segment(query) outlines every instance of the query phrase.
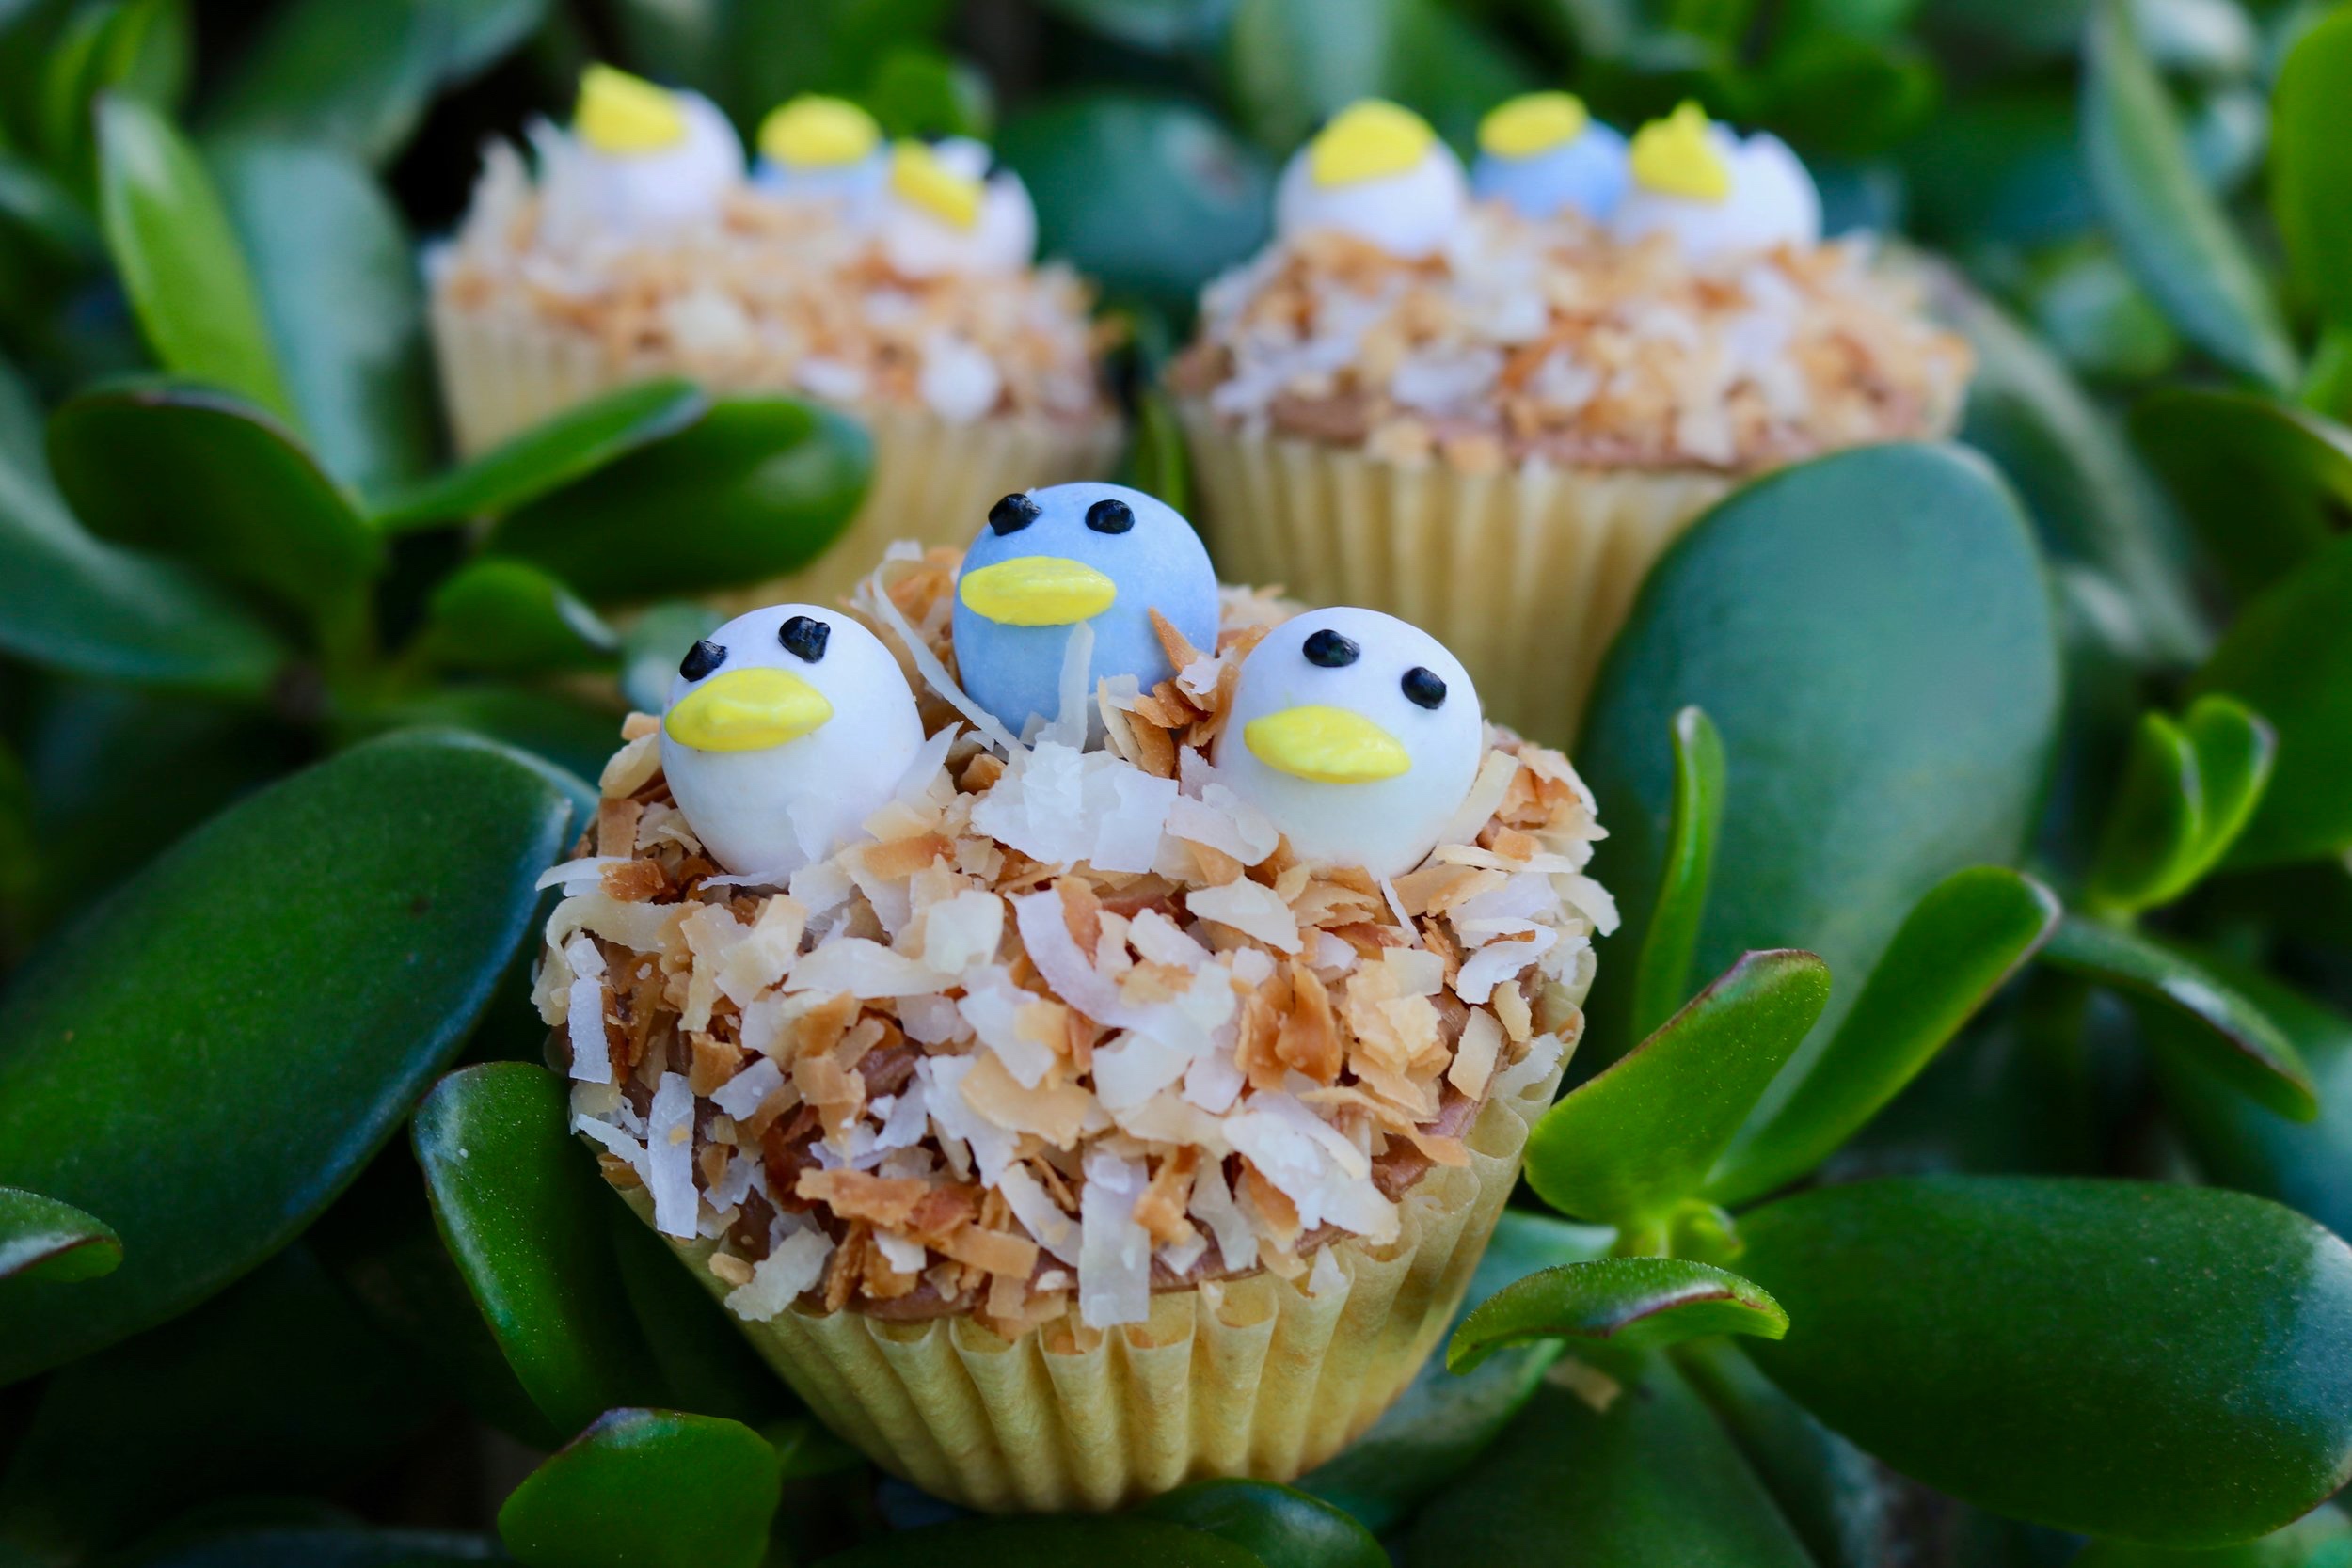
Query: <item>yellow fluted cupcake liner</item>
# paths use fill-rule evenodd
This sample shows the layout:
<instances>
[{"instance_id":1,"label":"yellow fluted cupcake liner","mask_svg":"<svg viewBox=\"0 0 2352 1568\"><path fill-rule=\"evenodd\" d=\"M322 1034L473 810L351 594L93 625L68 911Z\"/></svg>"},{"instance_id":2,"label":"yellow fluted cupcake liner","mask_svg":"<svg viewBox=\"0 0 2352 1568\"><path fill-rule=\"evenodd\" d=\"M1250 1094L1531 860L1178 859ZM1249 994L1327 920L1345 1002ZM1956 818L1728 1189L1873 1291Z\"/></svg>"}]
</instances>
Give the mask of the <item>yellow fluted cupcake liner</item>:
<instances>
[{"instance_id":1,"label":"yellow fluted cupcake liner","mask_svg":"<svg viewBox=\"0 0 2352 1568\"><path fill-rule=\"evenodd\" d=\"M746 609L789 599L828 605L842 599L893 541L910 538L925 546L965 546L993 499L1013 490L1107 475L1120 454L1124 433L1114 414L1083 423L1031 417L988 418L956 424L919 408L850 406L874 442L874 477L866 499L847 529L818 559L795 573L734 595L720 608ZM788 390L723 370L616 356L592 338L511 309L467 309L437 296L429 312L442 392L457 451L469 457L581 402L628 384L669 374L692 375L714 391Z\"/></svg>"},{"instance_id":2,"label":"yellow fluted cupcake liner","mask_svg":"<svg viewBox=\"0 0 2352 1568\"><path fill-rule=\"evenodd\" d=\"M1454 1313L1518 1174L1529 1130L1555 1095L1565 1057L1538 1080L1485 1103L1465 1138L1470 1165L1431 1169L1403 1198L1399 1239L1377 1248L1348 1238L1328 1246L1340 1277L1317 1290L1265 1274L1155 1295L1149 1322L1095 1334L1061 1319L1009 1342L966 1316L899 1324L848 1311L821 1315L792 1307L769 1322L739 1323L763 1356L828 1425L883 1467L934 1495L984 1512L1110 1510L1206 1477L1243 1476L1287 1481L1328 1459L1372 1424L1417 1373ZM706 1267L714 1242L671 1243L715 1293L726 1291ZM1549 1008L1572 1045L1581 1021L1565 993ZM641 1188L626 1195L644 1217L651 1204Z\"/></svg>"},{"instance_id":3,"label":"yellow fluted cupcake liner","mask_svg":"<svg viewBox=\"0 0 2352 1568\"><path fill-rule=\"evenodd\" d=\"M1549 745L1570 741L1599 664L1650 568L1682 531L1738 482L1717 471L1523 467L1488 474L1468 473L1438 460L1409 465L1368 457L1359 450L1296 439L1245 436L1196 405L1183 411L1198 492L1196 515L1225 579L1277 585L1309 605L1355 604L1384 610L1420 626L1452 649L1472 674L1489 717Z\"/></svg>"}]
</instances>

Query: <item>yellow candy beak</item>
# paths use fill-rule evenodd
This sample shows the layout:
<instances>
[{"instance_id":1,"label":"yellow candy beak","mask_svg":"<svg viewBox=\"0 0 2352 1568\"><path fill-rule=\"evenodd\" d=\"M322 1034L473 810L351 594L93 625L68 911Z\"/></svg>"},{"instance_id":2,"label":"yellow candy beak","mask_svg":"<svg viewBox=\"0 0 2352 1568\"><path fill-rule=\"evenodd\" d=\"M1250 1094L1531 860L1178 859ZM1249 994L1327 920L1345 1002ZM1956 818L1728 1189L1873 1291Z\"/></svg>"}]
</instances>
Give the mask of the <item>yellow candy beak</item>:
<instances>
[{"instance_id":1,"label":"yellow candy beak","mask_svg":"<svg viewBox=\"0 0 2352 1568\"><path fill-rule=\"evenodd\" d=\"M1325 784L1370 784L1401 775L1410 769L1411 759L1404 745L1378 724L1352 710L1319 705L1306 705L1262 716L1245 724L1243 738L1250 752L1268 766L1292 776Z\"/></svg>"},{"instance_id":2,"label":"yellow candy beak","mask_svg":"<svg viewBox=\"0 0 2352 1568\"><path fill-rule=\"evenodd\" d=\"M1107 610L1117 600L1117 586L1108 576L1077 561L1047 556L1016 558L962 574L959 586L961 601L976 613L1003 626L1051 626L1073 625Z\"/></svg>"},{"instance_id":3,"label":"yellow candy beak","mask_svg":"<svg viewBox=\"0 0 2352 1568\"><path fill-rule=\"evenodd\" d=\"M717 673L669 710L663 724L670 736L682 745L705 752L748 752L775 747L811 733L828 721L834 712L829 700L808 682L788 671L772 668L751 668Z\"/></svg>"}]
</instances>

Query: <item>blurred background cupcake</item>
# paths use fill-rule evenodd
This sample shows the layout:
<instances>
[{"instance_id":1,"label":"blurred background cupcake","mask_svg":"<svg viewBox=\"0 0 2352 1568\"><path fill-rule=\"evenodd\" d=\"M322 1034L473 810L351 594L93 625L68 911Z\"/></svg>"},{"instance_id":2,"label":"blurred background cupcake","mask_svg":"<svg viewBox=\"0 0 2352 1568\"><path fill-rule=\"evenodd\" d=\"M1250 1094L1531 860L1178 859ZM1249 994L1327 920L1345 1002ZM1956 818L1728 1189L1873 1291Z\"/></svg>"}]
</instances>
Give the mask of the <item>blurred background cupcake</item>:
<instances>
[{"instance_id":1,"label":"blurred background cupcake","mask_svg":"<svg viewBox=\"0 0 2352 1568\"><path fill-rule=\"evenodd\" d=\"M1747 476L1843 446L1948 434L1957 422L1972 361L1965 343L1925 320L1912 287L1862 234L1823 242L1820 199L1803 165L1777 137L1739 135L1687 104L1625 140L1563 92L1506 102L1485 118L1470 171L1421 119L1391 103L1364 102L1339 113L1292 159L1278 191L1274 243L1204 289L1196 340L1170 372L1195 458L1201 522L1228 576L1279 583L1304 601L1374 604L1429 627L1458 652L1499 719L1549 739L1571 735L1593 675L1647 570L1683 528Z\"/></svg>"},{"instance_id":2,"label":"blurred background cupcake","mask_svg":"<svg viewBox=\"0 0 2352 1568\"><path fill-rule=\"evenodd\" d=\"M572 127L532 126L530 162L511 143L492 143L469 212L453 238L427 253L431 324L446 405L460 452L473 454L561 410L625 384L683 374L715 390L791 392L855 413L875 440L874 486L852 525L819 562L751 595L834 600L888 540L960 538L960 499L1104 469L1117 453L1121 425L1099 372L1106 333L1090 318L1091 292L1066 265L1033 265L1037 217L1024 184L976 140L887 142L866 111L842 99L806 95L777 107L761 124L752 165L733 126L708 100L596 65L584 71Z\"/></svg>"}]
</instances>

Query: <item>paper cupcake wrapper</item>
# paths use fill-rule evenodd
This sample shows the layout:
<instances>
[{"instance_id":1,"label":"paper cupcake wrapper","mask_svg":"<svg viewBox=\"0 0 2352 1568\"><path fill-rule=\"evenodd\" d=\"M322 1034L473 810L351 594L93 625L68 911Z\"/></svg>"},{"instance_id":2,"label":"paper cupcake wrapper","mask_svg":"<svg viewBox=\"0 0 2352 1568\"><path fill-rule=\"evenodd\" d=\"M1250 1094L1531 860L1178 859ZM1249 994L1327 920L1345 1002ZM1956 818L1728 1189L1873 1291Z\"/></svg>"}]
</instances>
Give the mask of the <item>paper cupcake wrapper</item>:
<instances>
[{"instance_id":1,"label":"paper cupcake wrapper","mask_svg":"<svg viewBox=\"0 0 2352 1568\"><path fill-rule=\"evenodd\" d=\"M1565 1061L1516 1095L1489 1099L1466 1137L1470 1165L1433 1169L1403 1196L1400 1238L1378 1248L1347 1238L1329 1246L1343 1278L1317 1293L1267 1274L1155 1294L1149 1322L1082 1337L1065 1319L1008 1341L963 1316L906 1324L791 1308L767 1323L738 1322L755 1348L823 1421L882 1466L937 1497L984 1512L1110 1510L1202 1478L1242 1475L1286 1482L1330 1457L1371 1425L1414 1377L1453 1317L1518 1175L1528 1133L1554 1096ZM725 1293L706 1265L715 1242L670 1243L713 1292ZM624 1195L649 1219L650 1200L640 1188Z\"/></svg>"},{"instance_id":2,"label":"paper cupcake wrapper","mask_svg":"<svg viewBox=\"0 0 2352 1568\"><path fill-rule=\"evenodd\" d=\"M802 570L717 601L723 609L742 610L788 600L831 605L845 596L892 542L909 538L923 546L965 546L996 497L1033 486L1106 476L1119 457L1124 433L1109 415L1087 425L1023 417L951 423L924 408L855 406L847 409L866 425L874 442L874 477L866 499L846 531ZM774 390L807 396L796 388L712 375L705 369L644 357L616 358L593 341L519 312L465 309L436 297L429 313L443 396L459 454L471 456L575 404L630 383L666 374L697 375L715 391Z\"/></svg>"},{"instance_id":3,"label":"paper cupcake wrapper","mask_svg":"<svg viewBox=\"0 0 2352 1568\"><path fill-rule=\"evenodd\" d=\"M1686 527L1734 486L1735 478L1711 471L1527 467L1490 474L1466 473L1439 461L1408 466L1369 458L1359 451L1295 439L1241 436L1196 405L1183 410L1198 493L1196 515L1225 579L1278 587L1310 605L1351 604L1378 609L1414 623L1445 643L1470 672L1488 715L1548 745L1570 742L1601 659L1651 567Z\"/></svg>"}]
</instances>

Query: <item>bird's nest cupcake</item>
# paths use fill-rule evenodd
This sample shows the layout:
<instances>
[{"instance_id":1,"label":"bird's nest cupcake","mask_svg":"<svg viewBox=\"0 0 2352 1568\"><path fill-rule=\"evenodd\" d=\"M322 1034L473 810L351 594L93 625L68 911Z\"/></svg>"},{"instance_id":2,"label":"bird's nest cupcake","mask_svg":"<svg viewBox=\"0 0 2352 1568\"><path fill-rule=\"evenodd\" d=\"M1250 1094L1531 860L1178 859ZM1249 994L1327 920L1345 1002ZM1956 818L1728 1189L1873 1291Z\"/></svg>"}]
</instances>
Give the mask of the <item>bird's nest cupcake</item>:
<instances>
[{"instance_id":1,"label":"bird's nest cupcake","mask_svg":"<svg viewBox=\"0 0 2352 1568\"><path fill-rule=\"evenodd\" d=\"M741 616L687 653L664 716L637 716L605 774L594 839L564 867L535 983L580 1133L596 1145L605 1175L680 1253L808 1405L881 1464L937 1495L985 1510L1107 1508L1208 1475L1297 1476L1360 1433L1410 1380L1453 1313L1580 1031L1595 934L1614 925L1609 897L1582 873L1600 829L1566 758L1485 724L1470 678L1426 633L1370 610L1306 610L1216 584L1184 519L1136 491L1073 483L1005 498L970 552L895 550L845 612L788 604Z\"/></svg>"},{"instance_id":2,"label":"bird's nest cupcake","mask_svg":"<svg viewBox=\"0 0 2352 1568\"><path fill-rule=\"evenodd\" d=\"M754 168L732 125L708 101L595 66L585 74L572 127L532 126L533 167L511 143L491 144L469 210L454 236L427 253L432 330L453 433L462 452L476 452L576 403L630 382L683 374L717 391L790 393L853 412L875 443L874 484L855 521L823 559L769 593L833 602L895 538L953 543L937 531L969 496L1102 470L1116 453L1121 426L1099 373L1105 332L1090 318L1091 292L1066 265L1033 265L1036 214L1021 181L973 141L887 143L866 112L844 101L806 97L782 106L762 124Z\"/></svg>"},{"instance_id":3,"label":"bird's nest cupcake","mask_svg":"<svg viewBox=\"0 0 2352 1568\"><path fill-rule=\"evenodd\" d=\"M1971 364L1966 344L1923 317L1913 286L1862 237L1821 241L1820 202L1803 165L1772 136L1739 137L1689 105L1626 140L1556 92L1506 103L1484 122L1479 164L1469 173L1419 119L1391 104L1362 103L1337 116L1293 161L1278 188L1275 242L1204 291L1199 338L1172 372L1198 468L1203 526L1227 571L1317 601L1371 604L1428 626L1460 653L1499 717L1546 737L1571 732L1597 664L1651 564L1686 525L1747 475L1847 445L1947 434L1956 422Z\"/></svg>"}]
</instances>

